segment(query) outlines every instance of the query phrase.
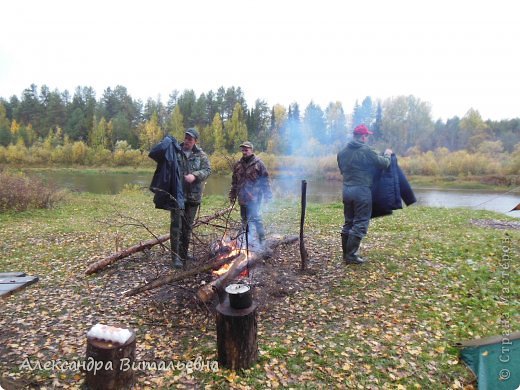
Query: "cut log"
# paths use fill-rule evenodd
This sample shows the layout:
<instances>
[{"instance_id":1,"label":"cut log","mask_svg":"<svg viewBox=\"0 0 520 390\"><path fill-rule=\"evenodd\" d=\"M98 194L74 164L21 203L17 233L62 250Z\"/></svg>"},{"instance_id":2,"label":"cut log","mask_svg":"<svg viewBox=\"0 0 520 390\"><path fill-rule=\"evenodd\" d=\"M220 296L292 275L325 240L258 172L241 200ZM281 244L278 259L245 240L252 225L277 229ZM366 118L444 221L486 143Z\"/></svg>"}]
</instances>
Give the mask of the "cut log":
<instances>
[{"instance_id":1,"label":"cut log","mask_svg":"<svg viewBox=\"0 0 520 390\"><path fill-rule=\"evenodd\" d=\"M257 304L255 303L250 307L243 309L233 309L227 300L217 306L216 311L217 345L219 366L234 370L250 368L258 359L257 330Z\"/></svg>"},{"instance_id":2,"label":"cut log","mask_svg":"<svg viewBox=\"0 0 520 390\"><path fill-rule=\"evenodd\" d=\"M135 253L149 249L154 246L162 243L170 239L170 234L167 234L142 242L131 247L111 255L90 265L84 273L87 275L95 273L105 268L109 265L121 259L129 256ZM203 224L206 224L212 220L222 216L231 211L232 207L231 206L214 214L200 218L193 224L193 229Z\"/></svg>"},{"instance_id":3,"label":"cut log","mask_svg":"<svg viewBox=\"0 0 520 390\"><path fill-rule=\"evenodd\" d=\"M87 338L86 365L90 369L87 369L85 383L87 389L110 389L132 389L135 381L134 373L132 366L134 362L136 353L136 336L134 330L129 331L133 334L123 345L115 344L102 340Z\"/></svg>"},{"instance_id":4,"label":"cut log","mask_svg":"<svg viewBox=\"0 0 520 390\"><path fill-rule=\"evenodd\" d=\"M253 252L249 252L249 256L247 260L240 261L236 260L231 268L224 274L218 278L200 288L197 293L197 297L203 302L208 303L213 299L219 290L225 287L225 283L229 280L237 277L247 268L253 268L258 260L271 256L275 248L281 245L293 243L298 241L299 237L295 236L289 236L281 239L267 240L264 247L261 251Z\"/></svg>"}]
</instances>

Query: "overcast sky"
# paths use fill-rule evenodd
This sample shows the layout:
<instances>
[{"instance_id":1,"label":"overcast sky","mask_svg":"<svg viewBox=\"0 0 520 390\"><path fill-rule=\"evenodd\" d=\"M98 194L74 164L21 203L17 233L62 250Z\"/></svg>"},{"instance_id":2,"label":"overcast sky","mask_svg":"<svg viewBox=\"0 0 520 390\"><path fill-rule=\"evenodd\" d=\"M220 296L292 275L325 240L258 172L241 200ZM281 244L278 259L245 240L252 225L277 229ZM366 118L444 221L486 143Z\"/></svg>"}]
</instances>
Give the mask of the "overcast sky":
<instances>
[{"instance_id":1,"label":"overcast sky","mask_svg":"<svg viewBox=\"0 0 520 390\"><path fill-rule=\"evenodd\" d=\"M312 1L270 0L255 1L241 0L135 1L85 0L7 0L1 5L0 40L0 96L6 98L17 95L32 84L73 92L78 85L94 87L98 99L107 87L125 86L134 99L161 98L165 104L172 90L193 89L197 95L221 87L241 86L250 105L259 97L271 105L298 102L303 110L312 99L323 108L331 101L340 101L348 114L357 99L360 103L367 95L376 100L401 95L413 95L431 104L434 119L462 116L471 108L477 109L484 119L504 119L520 117L520 50L519 6L515 0L474 1L440 0L433 1L403 0Z\"/></svg>"}]
</instances>

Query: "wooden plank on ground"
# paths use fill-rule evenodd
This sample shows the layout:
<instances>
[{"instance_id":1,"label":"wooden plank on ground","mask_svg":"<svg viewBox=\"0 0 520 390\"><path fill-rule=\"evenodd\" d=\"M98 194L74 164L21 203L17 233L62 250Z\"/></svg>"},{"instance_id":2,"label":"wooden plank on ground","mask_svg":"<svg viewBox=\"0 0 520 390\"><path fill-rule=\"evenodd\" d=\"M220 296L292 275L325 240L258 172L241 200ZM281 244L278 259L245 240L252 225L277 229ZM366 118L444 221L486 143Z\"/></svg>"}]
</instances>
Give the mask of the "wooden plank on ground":
<instances>
[{"instance_id":1,"label":"wooden plank on ground","mask_svg":"<svg viewBox=\"0 0 520 390\"><path fill-rule=\"evenodd\" d=\"M21 277L26 276L26 273L22 272L0 272L0 279L12 277Z\"/></svg>"},{"instance_id":2,"label":"wooden plank on ground","mask_svg":"<svg viewBox=\"0 0 520 390\"><path fill-rule=\"evenodd\" d=\"M36 276L29 276L27 277L22 277L6 278L0 279L0 297L4 298L38 281L40 279Z\"/></svg>"}]
</instances>

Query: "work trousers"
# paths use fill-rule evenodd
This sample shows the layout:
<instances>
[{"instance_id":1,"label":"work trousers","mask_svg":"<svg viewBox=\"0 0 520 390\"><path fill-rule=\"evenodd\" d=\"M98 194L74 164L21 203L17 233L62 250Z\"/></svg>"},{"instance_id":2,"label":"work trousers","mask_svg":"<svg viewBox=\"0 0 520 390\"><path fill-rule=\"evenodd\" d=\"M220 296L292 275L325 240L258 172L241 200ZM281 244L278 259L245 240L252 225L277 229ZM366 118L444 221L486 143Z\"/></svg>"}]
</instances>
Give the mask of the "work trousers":
<instances>
[{"instance_id":1,"label":"work trousers","mask_svg":"<svg viewBox=\"0 0 520 390\"><path fill-rule=\"evenodd\" d=\"M342 229L341 234L349 235L351 234L362 239L367 234L372 210L372 196L370 187L366 186L348 186L344 184L343 187L344 224Z\"/></svg>"},{"instance_id":2,"label":"work trousers","mask_svg":"<svg viewBox=\"0 0 520 390\"><path fill-rule=\"evenodd\" d=\"M190 203L186 202L184 210L171 210L170 235L170 239L172 256L172 260L174 260L176 256L180 257L182 261L186 260L191 237L192 227L199 207L199 203Z\"/></svg>"},{"instance_id":3,"label":"work trousers","mask_svg":"<svg viewBox=\"0 0 520 390\"><path fill-rule=\"evenodd\" d=\"M242 227L245 232L246 227L249 223L249 232L252 225L254 227L258 236L258 240L262 243L265 239L265 231L262 220L260 210L260 202L250 202L245 205L240 205L240 211L241 215Z\"/></svg>"}]
</instances>

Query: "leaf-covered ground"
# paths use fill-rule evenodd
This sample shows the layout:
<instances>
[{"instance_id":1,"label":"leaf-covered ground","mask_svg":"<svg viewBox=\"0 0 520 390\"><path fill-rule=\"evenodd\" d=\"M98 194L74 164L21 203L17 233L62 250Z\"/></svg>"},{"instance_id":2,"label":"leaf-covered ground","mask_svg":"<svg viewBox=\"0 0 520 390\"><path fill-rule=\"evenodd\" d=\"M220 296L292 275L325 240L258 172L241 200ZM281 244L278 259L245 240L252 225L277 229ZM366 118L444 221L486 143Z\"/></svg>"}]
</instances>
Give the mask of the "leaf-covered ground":
<instances>
[{"instance_id":1,"label":"leaf-covered ground","mask_svg":"<svg viewBox=\"0 0 520 390\"><path fill-rule=\"evenodd\" d=\"M177 365L162 371L151 366L136 368L137 388L295 388L424 389L473 388L474 380L470 371L458 361L454 343L459 340L495 335L518 330L518 252L519 230L472 224L472 220L508 221L505 215L459 209L439 209L412 207L372 222L369 234L363 242L362 252L370 261L364 266L346 266L341 263L340 227L342 222L342 204L308 205L305 230L307 249L311 257L310 272L299 272L300 257L297 244L279 248L272 257L256 268L252 275L256 299L261 303L258 314L259 361L251 369L235 372L223 369L213 371L210 366L216 358L216 334L213 308L202 304L193 297L196 290L213 276L206 274L130 298L123 297L121 293L169 270L169 257L160 247L121 260L100 273L86 277L84 272L88 264L120 248L128 247L151 236L141 227L125 224L122 216L142 222L156 234L168 232L169 213L154 209L149 195L136 191L113 196L73 194L66 203L52 209L0 215L0 272L21 271L41 277L39 282L1 301L0 334L0 383L3 388L78 388L84 383L84 374L78 370L34 368L36 362L77 362L85 359L86 331L96 323L120 323L132 327L137 333L137 361L144 363L173 362ZM269 235L299 233L299 202L295 200L273 203L264 216ZM223 197L205 198L201 216L226 207ZM197 232L201 238L216 228L208 227Z\"/></svg>"}]
</instances>

